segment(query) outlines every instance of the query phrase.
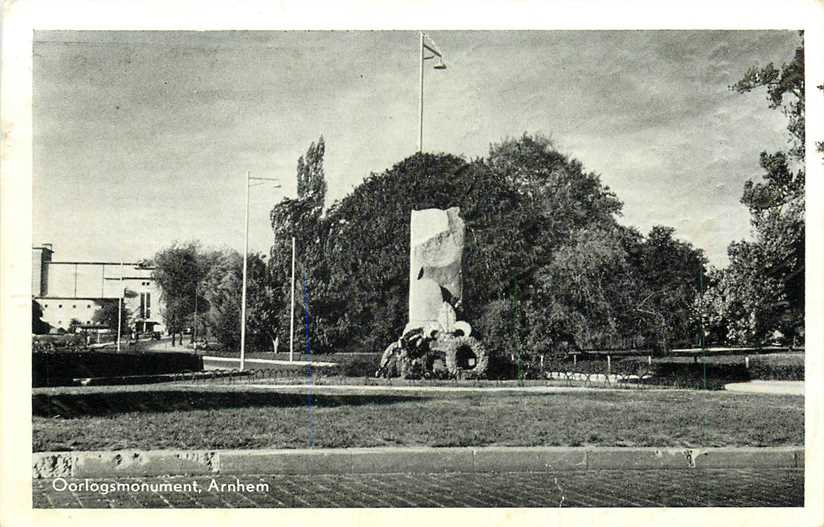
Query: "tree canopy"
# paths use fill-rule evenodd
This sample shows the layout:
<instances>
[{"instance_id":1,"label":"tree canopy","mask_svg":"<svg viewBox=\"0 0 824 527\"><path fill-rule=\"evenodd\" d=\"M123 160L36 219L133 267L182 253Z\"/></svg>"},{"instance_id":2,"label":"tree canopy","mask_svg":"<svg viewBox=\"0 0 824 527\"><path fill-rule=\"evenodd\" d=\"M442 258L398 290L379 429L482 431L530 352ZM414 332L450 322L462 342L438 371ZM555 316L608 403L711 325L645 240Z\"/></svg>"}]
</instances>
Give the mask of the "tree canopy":
<instances>
[{"instance_id":1,"label":"tree canopy","mask_svg":"<svg viewBox=\"0 0 824 527\"><path fill-rule=\"evenodd\" d=\"M772 340L775 335L785 342L802 342L804 334L805 275L804 270L805 239L804 102L804 52L803 35L791 61L777 68L771 63L762 67L755 66L746 71L742 79L730 88L741 93L765 87L770 108L781 109L788 120L789 149L785 152L762 152L759 159L763 173L760 181L747 180L740 201L750 212L752 239L732 243L728 249L730 264L726 269L717 272L708 295L706 306L709 310L710 331L724 334L727 341L735 343L759 343Z\"/></svg>"},{"instance_id":2,"label":"tree canopy","mask_svg":"<svg viewBox=\"0 0 824 527\"><path fill-rule=\"evenodd\" d=\"M288 296L288 244L294 235L298 249L298 280L308 292L309 304L299 306L299 320L310 319L311 346L320 351L365 350L379 351L398 337L407 319L409 224L412 209L460 207L466 227L463 274L464 298L459 316L471 322L481 334L489 335L499 349L510 347L516 338L531 349L553 349L559 345L587 348L602 346L641 345L662 346L661 342L695 340L696 326L690 319L705 261L701 252L674 238L672 229L655 228L647 238L617 223L622 204L597 174L585 170L582 163L558 151L550 140L540 135L526 135L491 145L487 158L469 160L449 154L416 153L381 173L372 173L346 197L330 206L323 215L317 213L316 194L306 193L277 203L271 213L274 236L272 263L274 284ZM288 324L278 323L282 337L288 337ZM298 162L298 179L306 173L305 162ZM286 309L281 311L280 320L288 321Z\"/></svg>"}]
</instances>

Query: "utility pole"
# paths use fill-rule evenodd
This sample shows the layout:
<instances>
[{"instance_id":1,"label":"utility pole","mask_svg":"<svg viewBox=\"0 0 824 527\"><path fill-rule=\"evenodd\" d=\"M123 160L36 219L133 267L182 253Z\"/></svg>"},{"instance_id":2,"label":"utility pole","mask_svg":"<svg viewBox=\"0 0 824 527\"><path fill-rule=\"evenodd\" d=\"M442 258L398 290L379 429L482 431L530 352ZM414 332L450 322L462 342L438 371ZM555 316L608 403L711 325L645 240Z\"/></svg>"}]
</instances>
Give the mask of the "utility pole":
<instances>
[{"instance_id":1,"label":"utility pole","mask_svg":"<svg viewBox=\"0 0 824 527\"><path fill-rule=\"evenodd\" d=\"M291 302L290 325L290 344L289 361L293 362L294 338L294 318L295 300L294 296L295 282L295 239L293 235L291 242L292 249L291 268Z\"/></svg>"},{"instance_id":2,"label":"utility pole","mask_svg":"<svg viewBox=\"0 0 824 527\"><path fill-rule=\"evenodd\" d=\"M243 276L242 281L241 331L240 354L240 364L239 369L243 372L245 365L245 346L246 324L246 308L247 286L247 270L248 248L249 212L250 190L250 182L254 180L257 181L279 181L275 178L255 177L251 177L250 172L247 170L245 184L246 188L244 235L244 243L242 272ZM280 188L280 185L276 185L275 188Z\"/></svg>"},{"instance_id":3,"label":"utility pole","mask_svg":"<svg viewBox=\"0 0 824 527\"><path fill-rule=\"evenodd\" d=\"M120 268L120 294L118 298L118 316L117 339L117 345L116 349L119 354L121 347L121 338L122 316L122 299L125 292L123 285L123 262L121 259Z\"/></svg>"}]
</instances>

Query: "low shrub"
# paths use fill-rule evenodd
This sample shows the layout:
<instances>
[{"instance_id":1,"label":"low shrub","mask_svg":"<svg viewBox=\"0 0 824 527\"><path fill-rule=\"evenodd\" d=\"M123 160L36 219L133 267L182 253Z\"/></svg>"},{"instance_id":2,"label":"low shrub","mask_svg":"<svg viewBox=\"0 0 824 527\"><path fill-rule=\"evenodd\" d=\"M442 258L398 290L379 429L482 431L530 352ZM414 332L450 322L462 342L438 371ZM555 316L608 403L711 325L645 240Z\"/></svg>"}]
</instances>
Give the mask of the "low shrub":
<instances>
[{"instance_id":1,"label":"low shrub","mask_svg":"<svg viewBox=\"0 0 824 527\"><path fill-rule=\"evenodd\" d=\"M805 376L804 354L782 354L780 355L769 355L755 356L750 358L750 366L749 371L751 379L766 380L782 380L793 381L804 380Z\"/></svg>"},{"instance_id":2,"label":"low shrub","mask_svg":"<svg viewBox=\"0 0 824 527\"><path fill-rule=\"evenodd\" d=\"M682 363L662 362L654 362L651 367L653 379L664 384L670 384L674 386L690 388L722 389L725 384L735 382L745 382L751 378L745 364Z\"/></svg>"},{"instance_id":3,"label":"low shrub","mask_svg":"<svg viewBox=\"0 0 824 527\"><path fill-rule=\"evenodd\" d=\"M338 375L350 377L373 377L380 364L381 356L377 354L373 355L356 355L348 356L344 354L336 354L334 359L338 364L337 368L331 369L330 374L338 373Z\"/></svg>"},{"instance_id":4,"label":"low shrub","mask_svg":"<svg viewBox=\"0 0 824 527\"><path fill-rule=\"evenodd\" d=\"M203 367L202 358L194 354L180 353L113 353L91 352L55 353L32 353L32 378L33 386L51 386L72 385L75 378L108 377L178 373L189 371L201 371Z\"/></svg>"},{"instance_id":5,"label":"low shrub","mask_svg":"<svg viewBox=\"0 0 824 527\"><path fill-rule=\"evenodd\" d=\"M59 335L32 335L32 352L37 353L60 351L80 351L86 349L86 342L84 336L79 334L63 334Z\"/></svg>"}]
</instances>

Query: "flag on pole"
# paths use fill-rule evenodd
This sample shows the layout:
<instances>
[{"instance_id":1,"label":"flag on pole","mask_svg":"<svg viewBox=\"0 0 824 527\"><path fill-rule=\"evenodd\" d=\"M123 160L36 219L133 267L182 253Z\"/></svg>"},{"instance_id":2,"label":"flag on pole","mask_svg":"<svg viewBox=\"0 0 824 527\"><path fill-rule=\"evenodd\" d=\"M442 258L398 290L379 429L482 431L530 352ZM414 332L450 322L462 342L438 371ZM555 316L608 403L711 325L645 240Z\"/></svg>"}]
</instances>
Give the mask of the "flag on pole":
<instances>
[{"instance_id":1,"label":"flag on pole","mask_svg":"<svg viewBox=\"0 0 824 527\"><path fill-rule=\"evenodd\" d=\"M436 58L438 63L433 67L436 69L447 69L443 59L443 54L431 38L426 33L422 33L422 43L424 50L433 54L429 56L424 55L423 59L426 60Z\"/></svg>"}]
</instances>

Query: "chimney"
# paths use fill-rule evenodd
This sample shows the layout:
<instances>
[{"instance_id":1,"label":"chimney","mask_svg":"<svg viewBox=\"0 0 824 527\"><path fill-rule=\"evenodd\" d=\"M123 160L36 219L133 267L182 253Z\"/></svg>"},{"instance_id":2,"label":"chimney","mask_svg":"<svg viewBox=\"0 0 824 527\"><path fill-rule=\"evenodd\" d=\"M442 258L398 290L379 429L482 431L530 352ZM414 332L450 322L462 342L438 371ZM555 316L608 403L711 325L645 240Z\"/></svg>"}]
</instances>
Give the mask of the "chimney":
<instances>
[{"instance_id":1,"label":"chimney","mask_svg":"<svg viewBox=\"0 0 824 527\"><path fill-rule=\"evenodd\" d=\"M51 262L53 251L53 245L50 243L44 243L37 247L33 247L32 274L32 296L47 296L48 292L48 288L49 262Z\"/></svg>"}]
</instances>

